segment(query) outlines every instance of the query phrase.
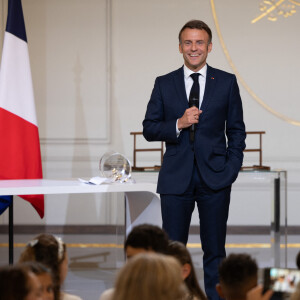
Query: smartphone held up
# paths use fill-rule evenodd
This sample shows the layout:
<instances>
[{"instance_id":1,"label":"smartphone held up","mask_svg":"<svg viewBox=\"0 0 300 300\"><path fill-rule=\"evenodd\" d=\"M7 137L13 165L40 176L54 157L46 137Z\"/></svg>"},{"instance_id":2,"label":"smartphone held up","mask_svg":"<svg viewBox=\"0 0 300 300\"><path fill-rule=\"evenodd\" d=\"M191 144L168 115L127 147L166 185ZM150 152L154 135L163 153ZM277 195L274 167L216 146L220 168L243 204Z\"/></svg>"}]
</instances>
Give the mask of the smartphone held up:
<instances>
[{"instance_id":1,"label":"smartphone held up","mask_svg":"<svg viewBox=\"0 0 300 300\"><path fill-rule=\"evenodd\" d=\"M273 268L265 268L264 271L264 291L269 289L274 291L273 295L271 299L285 299L289 297L295 290L297 285L300 281L300 270L295 269Z\"/></svg>"}]
</instances>

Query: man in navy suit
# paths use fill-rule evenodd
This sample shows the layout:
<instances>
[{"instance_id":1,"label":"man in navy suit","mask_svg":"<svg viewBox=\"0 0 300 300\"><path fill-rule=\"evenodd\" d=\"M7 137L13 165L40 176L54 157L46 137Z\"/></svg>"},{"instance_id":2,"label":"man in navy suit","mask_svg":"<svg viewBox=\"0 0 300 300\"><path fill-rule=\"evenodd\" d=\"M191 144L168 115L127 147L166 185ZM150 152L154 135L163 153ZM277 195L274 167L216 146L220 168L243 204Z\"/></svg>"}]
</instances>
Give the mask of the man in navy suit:
<instances>
[{"instance_id":1,"label":"man in navy suit","mask_svg":"<svg viewBox=\"0 0 300 300\"><path fill-rule=\"evenodd\" d=\"M218 267L222 259L226 256L225 247L226 229L230 198L231 186L237 177L242 164L246 133L243 118L242 104L235 75L208 66L206 62L208 54L212 49L212 36L210 28L203 21L193 20L185 24L179 34L179 50L184 60L184 66L177 70L156 79L143 124L143 134L147 141L166 141L166 150L158 179L157 192L160 194L163 226L171 239L187 243L191 218L196 202L198 209L200 224L200 236L204 253L203 260L205 289L208 298L212 300L219 299L215 286L219 282ZM199 108L189 101L191 94L196 95L199 100Z\"/></svg>"}]
</instances>

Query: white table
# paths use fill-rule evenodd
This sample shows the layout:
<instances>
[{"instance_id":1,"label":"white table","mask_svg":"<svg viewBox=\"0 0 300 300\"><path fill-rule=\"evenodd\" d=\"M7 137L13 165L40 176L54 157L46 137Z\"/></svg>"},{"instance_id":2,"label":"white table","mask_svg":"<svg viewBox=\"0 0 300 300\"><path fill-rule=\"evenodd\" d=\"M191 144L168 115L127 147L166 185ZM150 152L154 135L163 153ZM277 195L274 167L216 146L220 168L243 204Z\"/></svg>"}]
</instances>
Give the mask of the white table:
<instances>
[{"instance_id":1,"label":"white table","mask_svg":"<svg viewBox=\"0 0 300 300\"><path fill-rule=\"evenodd\" d=\"M27 195L42 194L46 195L55 194L70 194L103 193L111 193L120 192L125 194L125 203L126 207L125 212L125 222L126 234L130 231L132 227L142 223L154 223L159 226L161 226L161 219L160 200L156 192L156 183L116 183L108 184L104 183L100 185L86 184L74 179L59 180L49 179L37 179L35 180L0 180L0 195ZM13 253L11 253L13 248L11 241L10 244L10 262L12 262Z\"/></svg>"},{"instance_id":2,"label":"white table","mask_svg":"<svg viewBox=\"0 0 300 300\"><path fill-rule=\"evenodd\" d=\"M104 183L100 185L87 184L83 183L76 179L57 180L53 179L29 179L25 180L0 180L0 195L18 195L41 194L65 194L88 193L122 192L150 192L154 194L156 189L156 184L152 183L120 183L106 184Z\"/></svg>"},{"instance_id":3,"label":"white table","mask_svg":"<svg viewBox=\"0 0 300 300\"><path fill-rule=\"evenodd\" d=\"M50 179L37 179L33 180L0 180L0 195L27 195L42 194L46 195L51 194L58 194L103 193L107 193L120 192L125 193L127 207L126 208L126 227L128 231L132 227L142 222L145 223L149 222L153 223L153 208L155 212L155 224L160 225L161 221L159 196L156 193L156 183L144 183L140 182L136 183L117 183L96 185L83 183L75 179L58 180Z\"/></svg>"}]
</instances>

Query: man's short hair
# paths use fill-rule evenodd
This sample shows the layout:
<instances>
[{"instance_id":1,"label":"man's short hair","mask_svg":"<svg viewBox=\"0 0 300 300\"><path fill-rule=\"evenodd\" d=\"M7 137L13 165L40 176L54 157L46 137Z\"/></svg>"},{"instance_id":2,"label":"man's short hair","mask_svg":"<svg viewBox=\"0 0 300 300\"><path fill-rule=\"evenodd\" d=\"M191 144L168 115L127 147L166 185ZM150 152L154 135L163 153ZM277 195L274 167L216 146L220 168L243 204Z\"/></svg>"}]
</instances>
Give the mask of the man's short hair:
<instances>
[{"instance_id":1,"label":"man's short hair","mask_svg":"<svg viewBox=\"0 0 300 300\"><path fill-rule=\"evenodd\" d=\"M124 247L125 251L128 246L135 248L142 248L146 250L151 250L155 252L162 253L166 253L167 248L169 239L167 234L164 230L157 226L149 224L143 224L135 227L132 230L125 241Z\"/></svg>"},{"instance_id":2,"label":"man's short hair","mask_svg":"<svg viewBox=\"0 0 300 300\"><path fill-rule=\"evenodd\" d=\"M245 299L247 291L257 285L257 275L258 269L256 261L247 254L231 254L222 261L219 267L220 284L223 285L226 290L230 295L227 295L228 298L235 299Z\"/></svg>"},{"instance_id":3,"label":"man's short hair","mask_svg":"<svg viewBox=\"0 0 300 300\"><path fill-rule=\"evenodd\" d=\"M208 43L210 44L212 40L212 34L211 30L207 24L200 20L190 20L182 27L179 33L178 39L179 37L179 43L181 43L181 35L182 33L186 28L193 29L205 30L208 33L209 37Z\"/></svg>"}]
</instances>

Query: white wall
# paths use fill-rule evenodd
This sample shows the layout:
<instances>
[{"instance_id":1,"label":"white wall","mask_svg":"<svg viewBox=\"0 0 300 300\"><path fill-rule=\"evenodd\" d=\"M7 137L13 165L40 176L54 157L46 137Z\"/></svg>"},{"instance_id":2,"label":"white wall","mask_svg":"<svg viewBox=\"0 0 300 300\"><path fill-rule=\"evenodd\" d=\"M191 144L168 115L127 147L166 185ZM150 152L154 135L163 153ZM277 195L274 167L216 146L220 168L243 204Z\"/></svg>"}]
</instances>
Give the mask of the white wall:
<instances>
[{"instance_id":1,"label":"white wall","mask_svg":"<svg viewBox=\"0 0 300 300\"><path fill-rule=\"evenodd\" d=\"M279 8L273 11L276 21L269 21L270 14L255 23L250 22L261 14L259 7L261 1L231 0L187 0L164 0L22 0L29 46L43 161L44 178L90 177L98 174L98 160L107 150L114 149L122 153L132 160L133 138L129 132L142 130L142 122L153 85L156 76L172 71L182 65L182 58L178 51L178 31L185 22L194 18L201 19L209 24L213 32L213 50L208 59L210 65L232 72L234 65L240 74L239 82L244 108L245 122L248 131L264 130L267 134L263 137L264 165L288 170L288 217L290 225L300 225L298 214L300 207L298 199L300 195L299 114L299 62L300 43L297 33L300 23L300 4L294 4L297 13L287 17L276 14ZM15 223L37 224L44 222L48 224L88 224L92 223L105 224L114 222L116 216L113 212L118 204L120 194L89 199L88 204L73 196L53 197L46 201L46 217L42 222L25 201L15 201ZM0 0L1 14L1 37L5 28L7 4L5 0ZM138 156L140 166L157 162L157 154ZM246 154L245 165L256 163L256 156ZM229 221L237 225L239 212L235 210ZM221 31L219 36L213 15L214 11ZM256 101L255 97L271 108L265 109ZM7 221L7 212L0 219L4 225ZM255 146L255 140L249 140L248 147ZM277 113L284 114L286 120L276 117ZM224 39L226 49L220 44L220 36ZM248 222L255 226L258 221L254 218ZM245 205L253 206L252 202L246 198ZM231 61L223 53L227 48ZM297 121L296 125L289 123L292 118ZM141 145L148 145L141 140Z\"/></svg>"}]
</instances>

